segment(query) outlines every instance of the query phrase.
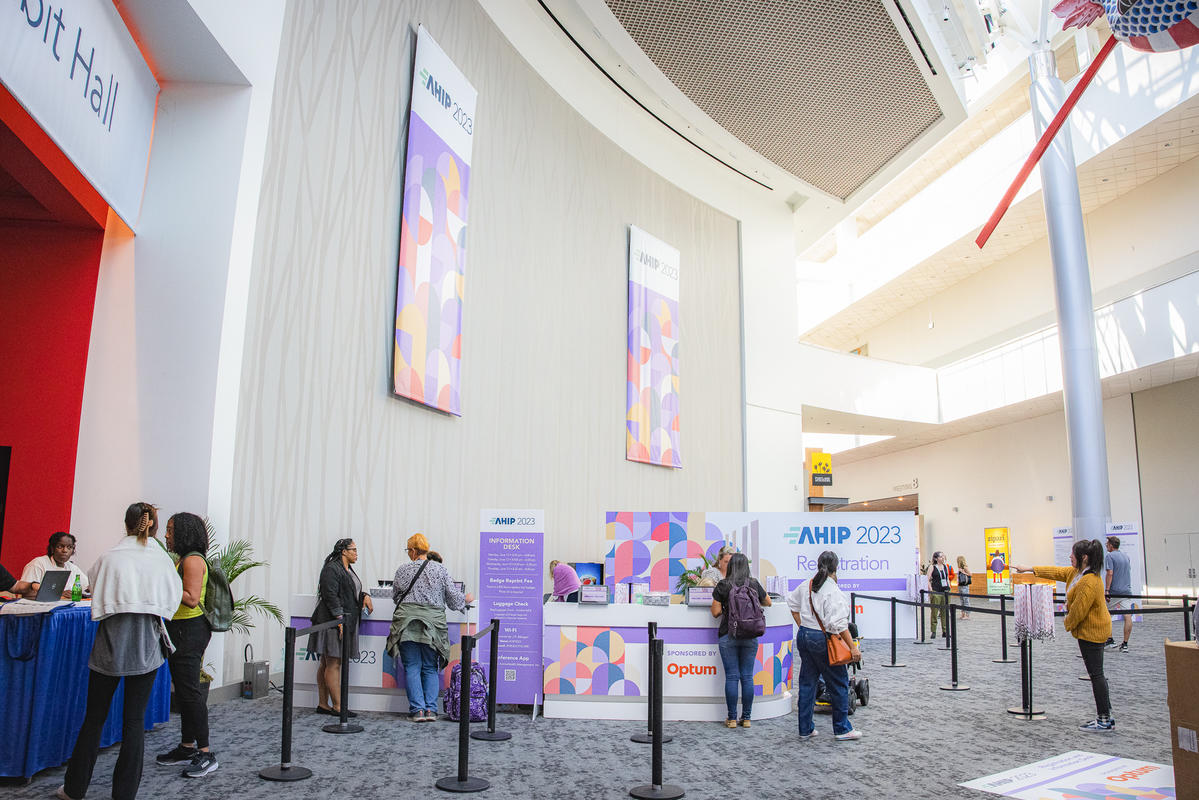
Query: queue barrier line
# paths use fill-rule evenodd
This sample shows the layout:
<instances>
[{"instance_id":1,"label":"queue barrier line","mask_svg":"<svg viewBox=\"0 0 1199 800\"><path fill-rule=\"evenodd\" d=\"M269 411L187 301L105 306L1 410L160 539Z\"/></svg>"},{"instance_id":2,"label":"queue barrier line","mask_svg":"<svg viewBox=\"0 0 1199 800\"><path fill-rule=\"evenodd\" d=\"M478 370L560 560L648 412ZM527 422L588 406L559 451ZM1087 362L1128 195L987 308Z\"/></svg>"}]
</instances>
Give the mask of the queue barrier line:
<instances>
[{"instance_id":1,"label":"queue barrier line","mask_svg":"<svg viewBox=\"0 0 1199 800\"><path fill-rule=\"evenodd\" d=\"M646 732L630 735L630 741L645 744L652 744L654 740L655 723L653 713L653 704L652 700L656 680L652 662L652 654L646 654L650 656L647 666L647 682L646 691L647 711ZM657 636L657 622L651 621L647 622L648 641L652 642ZM662 732L661 740L664 744L672 741L673 737Z\"/></svg>"},{"instance_id":2,"label":"queue barrier line","mask_svg":"<svg viewBox=\"0 0 1199 800\"><path fill-rule=\"evenodd\" d=\"M464 635L461 640L461 655L458 751L458 769L456 775L440 778L435 783L436 788L457 793L471 793L485 790L490 787L490 782L483 778L469 776L470 708L470 669L473 662L473 652L477 642L485 636L490 635L492 674L489 678L489 730L494 731L494 702L495 670L498 663L498 634L500 627L500 620L493 617L488 626L474 634Z\"/></svg>"},{"instance_id":3,"label":"queue barrier line","mask_svg":"<svg viewBox=\"0 0 1199 800\"><path fill-rule=\"evenodd\" d=\"M663 684L662 669L664 650L663 639L656 637L656 625L653 629L655 634L649 641L651 688L649 703L651 711L652 748L651 755L651 784L634 786L628 793L639 800L677 800L685 795L684 789L678 786L663 784L663 760L662 745L664 740L662 726L663 704Z\"/></svg>"},{"instance_id":4,"label":"queue barrier line","mask_svg":"<svg viewBox=\"0 0 1199 800\"><path fill-rule=\"evenodd\" d=\"M342 624L343 617L339 616L332 620L299 630L290 626L285 629L285 646L281 759L279 765L267 767L259 771L259 776L264 779L279 782L292 782L309 778L313 774L311 770L292 763L292 730L294 711L293 696L294 692L295 650L295 643L298 636L313 633ZM346 709L346 683L343 681L342 707L344 721ZM342 675L348 674L347 664L343 662Z\"/></svg>"}]
</instances>

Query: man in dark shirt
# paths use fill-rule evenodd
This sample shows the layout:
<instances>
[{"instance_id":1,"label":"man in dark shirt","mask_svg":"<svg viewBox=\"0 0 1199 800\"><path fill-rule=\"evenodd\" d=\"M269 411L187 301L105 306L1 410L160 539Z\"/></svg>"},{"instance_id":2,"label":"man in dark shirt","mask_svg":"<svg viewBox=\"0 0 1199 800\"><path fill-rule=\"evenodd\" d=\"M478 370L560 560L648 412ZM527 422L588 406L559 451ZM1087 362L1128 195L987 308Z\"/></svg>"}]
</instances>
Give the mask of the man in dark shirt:
<instances>
[{"instance_id":1,"label":"man in dark shirt","mask_svg":"<svg viewBox=\"0 0 1199 800\"><path fill-rule=\"evenodd\" d=\"M0 592L8 591L18 595L28 592L31 587L30 582L19 581L2 565L0 565Z\"/></svg>"}]
</instances>

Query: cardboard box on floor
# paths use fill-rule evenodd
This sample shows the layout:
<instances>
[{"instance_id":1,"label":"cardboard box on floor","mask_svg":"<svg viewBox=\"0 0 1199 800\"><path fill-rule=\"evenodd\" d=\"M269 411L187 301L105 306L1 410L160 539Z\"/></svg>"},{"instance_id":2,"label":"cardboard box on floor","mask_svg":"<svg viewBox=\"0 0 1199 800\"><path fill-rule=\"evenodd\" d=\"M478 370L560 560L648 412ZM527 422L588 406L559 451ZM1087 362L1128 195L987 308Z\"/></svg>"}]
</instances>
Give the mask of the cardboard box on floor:
<instances>
[{"instance_id":1,"label":"cardboard box on floor","mask_svg":"<svg viewBox=\"0 0 1199 800\"><path fill-rule=\"evenodd\" d=\"M1167 639L1165 643L1166 671L1175 782L1178 800L1199 800L1199 700L1199 642L1191 641L1173 642Z\"/></svg>"}]
</instances>

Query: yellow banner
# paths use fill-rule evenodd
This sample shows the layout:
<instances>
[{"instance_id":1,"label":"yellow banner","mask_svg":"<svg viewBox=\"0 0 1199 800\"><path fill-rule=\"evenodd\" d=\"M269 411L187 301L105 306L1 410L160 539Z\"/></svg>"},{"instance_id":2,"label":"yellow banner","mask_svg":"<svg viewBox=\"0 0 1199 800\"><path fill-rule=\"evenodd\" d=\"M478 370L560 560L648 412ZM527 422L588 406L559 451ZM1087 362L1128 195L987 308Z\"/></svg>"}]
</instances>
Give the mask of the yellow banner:
<instances>
[{"instance_id":1,"label":"yellow banner","mask_svg":"<svg viewBox=\"0 0 1199 800\"><path fill-rule=\"evenodd\" d=\"M1012 594L1012 585L1010 569L1011 556L1010 549L1010 533L1008 528L1004 527L984 529L987 569L987 595Z\"/></svg>"},{"instance_id":2,"label":"yellow banner","mask_svg":"<svg viewBox=\"0 0 1199 800\"><path fill-rule=\"evenodd\" d=\"M812 477L811 482L813 486L832 486L831 461L831 454L823 452L816 452L811 454L811 473Z\"/></svg>"}]
</instances>

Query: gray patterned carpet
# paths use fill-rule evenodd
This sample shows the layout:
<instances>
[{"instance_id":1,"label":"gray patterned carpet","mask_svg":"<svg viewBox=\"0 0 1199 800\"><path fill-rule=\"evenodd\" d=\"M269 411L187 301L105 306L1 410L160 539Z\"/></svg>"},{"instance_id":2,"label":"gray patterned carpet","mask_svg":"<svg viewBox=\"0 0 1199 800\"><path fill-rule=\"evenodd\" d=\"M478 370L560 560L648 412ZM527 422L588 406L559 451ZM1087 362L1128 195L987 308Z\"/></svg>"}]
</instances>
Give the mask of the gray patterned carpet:
<instances>
[{"instance_id":1,"label":"gray patterned carpet","mask_svg":"<svg viewBox=\"0 0 1199 800\"><path fill-rule=\"evenodd\" d=\"M900 641L901 670L878 667L889 658L889 642L872 640L863 647L872 700L852 718L865 737L856 743L834 742L829 717L817 715L817 738L799 742L795 715L757 722L752 729L729 730L715 723L667 723L674 740L665 746L665 782L683 787L690 798L981 798L985 795L957 787L958 783L1076 749L1170 764L1171 760L1162 638L1182 639L1180 615L1161 615L1135 627L1130 654L1109 653L1106 662L1118 728L1111 734L1087 734L1076 727L1094 716L1089 683L1077 679L1085 672L1074 641L1060 629L1056 641L1035 645L1036 702L1048 712L1045 721L1024 722L1004 712L1021 701L1018 664L992 664L999 651L998 618L978 614L959 625L961 682L972 687L963 693L938 690L949 681L949 653ZM295 726L294 763L312 768L315 777L295 784L269 783L256 776L259 769L279 762L281 699L273 691L269 700L220 702L211 709L211 728L222 766L206 779L180 778L178 769L153 765L150 754L172 747L178 736L177 720L147 735L147 760L140 796L144 798L398 798L439 796L433 781L456 773L456 725L446 722L416 725L391 715L363 713L364 734L331 736L319 730L330 718L298 711ZM641 725L603 721L530 720L528 715L502 714L498 726L514 733L510 742L472 742L470 773L491 780L487 798L620 798L650 778L650 748L627 740ZM16 798L47 798L61 782L63 768L40 772L28 785L0 787L0 795ZM107 798L117 747L101 752L89 798Z\"/></svg>"}]
</instances>

